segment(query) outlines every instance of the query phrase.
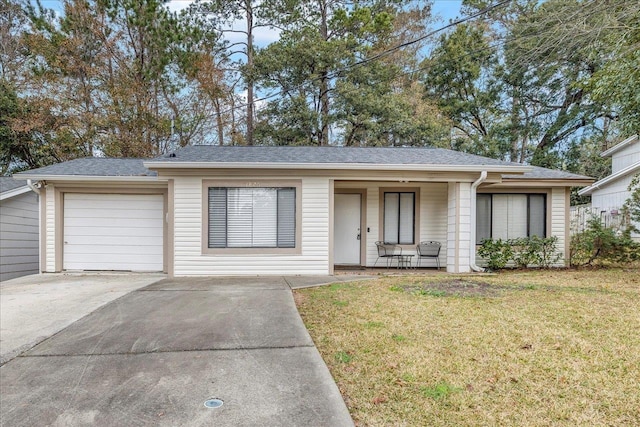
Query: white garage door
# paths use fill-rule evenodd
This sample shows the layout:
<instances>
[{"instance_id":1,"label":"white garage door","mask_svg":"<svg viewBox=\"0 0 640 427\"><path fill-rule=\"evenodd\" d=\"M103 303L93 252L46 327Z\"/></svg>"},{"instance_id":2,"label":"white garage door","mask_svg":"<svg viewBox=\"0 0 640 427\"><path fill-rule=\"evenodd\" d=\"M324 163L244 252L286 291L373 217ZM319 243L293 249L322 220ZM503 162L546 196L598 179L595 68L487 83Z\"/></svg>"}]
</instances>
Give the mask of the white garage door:
<instances>
[{"instance_id":1,"label":"white garage door","mask_svg":"<svg viewBox=\"0 0 640 427\"><path fill-rule=\"evenodd\" d=\"M64 242L63 267L67 270L115 270L138 271L163 271L163 195L85 194L66 193L64 197L64 217L63 238Z\"/></svg>"}]
</instances>

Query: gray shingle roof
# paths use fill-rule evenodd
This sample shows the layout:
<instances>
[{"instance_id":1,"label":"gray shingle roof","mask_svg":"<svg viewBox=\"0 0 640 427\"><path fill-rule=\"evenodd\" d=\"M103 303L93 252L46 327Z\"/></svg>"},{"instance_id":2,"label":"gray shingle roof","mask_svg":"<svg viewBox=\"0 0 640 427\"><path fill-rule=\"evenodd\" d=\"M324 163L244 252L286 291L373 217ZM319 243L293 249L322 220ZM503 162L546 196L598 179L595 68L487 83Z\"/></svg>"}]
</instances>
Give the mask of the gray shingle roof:
<instances>
[{"instance_id":1,"label":"gray shingle roof","mask_svg":"<svg viewBox=\"0 0 640 427\"><path fill-rule=\"evenodd\" d=\"M527 172L522 175L517 175L503 174L503 179L557 179L564 180L562 179L579 180L593 180L593 178L564 171L532 166L534 171Z\"/></svg>"},{"instance_id":2,"label":"gray shingle roof","mask_svg":"<svg viewBox=\"0 0 640 427\"><path fill-rule=\"evenodd\" d=\"M2 193L22 187L27 185L27 180L16 180L12 177L2 176L0 178L0 193Z\"/></svg>"},{"instance_id":3,"label":"gray shingle roof","mask_svg":"<svg viewBox=\"0 0 640 427\"><path fill-rule=\"evenodd\" d=\"M249 163L271 163L362 164L400 165L398 164L428 165L522 166L522 165L455 151L438 148L393 147L320 147L298 146L215 146L197 145L186 147L176 150L175 157L163 156L155 158L151 162L169 162L173 163L190 162Z\"/></svg>"},{"instance_id":4,"label":"gray shingle roof","mask_svg":"<svg viewBox=\"0 0 640 427\"><path fill-rule=\"evenodd\" d=\"M146 159L120 158L108 158L89 157L72 160L28 171L28 175L57 176L102 176L106 177L111 176L157 176L156 171L151 171L144 167L143 163Z\"/></svg>"},{"instance_id":5,"label":"gray shingle roof","mask_svg":"<svg viewBox=\"0 0 640 427\"><path fill-rule=\"evenodd\" d=\"M182 163L198 162L227 163L282 163L284 168L289 163L329 164L334 163L348 164L421 165L459 166L463 165L482 166L522 166L524 165L438 148L401 148L379 147L358 148L354 147L274 147L256 146L252 147L236 146L190 146L176 150L176 157L162 156L151 160L145 159L117 158L82 158L28 171L27 174L33 176L97 176L110 177L157 176L156 172L148 169L143 165L144 161L175 163L177 167ZM523 175L503 175L506 179L578 179L582 180L591 178L562 171L534 167L534 170Z\"/></svg>"}]
</instances>

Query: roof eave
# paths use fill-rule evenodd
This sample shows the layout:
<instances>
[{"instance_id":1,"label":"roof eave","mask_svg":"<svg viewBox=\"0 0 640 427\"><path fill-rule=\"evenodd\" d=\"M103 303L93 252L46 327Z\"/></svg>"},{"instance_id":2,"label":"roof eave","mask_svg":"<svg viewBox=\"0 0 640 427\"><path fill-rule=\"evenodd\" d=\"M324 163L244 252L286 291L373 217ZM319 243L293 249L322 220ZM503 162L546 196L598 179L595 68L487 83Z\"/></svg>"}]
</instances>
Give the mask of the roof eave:
<instances>
[{"instance_id":1,"label":"roof eave","mask_svg":"<svg viewBox=\"0 0 640 427\"><path fill-rule=\"evenodd\" d=\"M0 201L14 197L28 192L32 190L27 186L22 186L0 193Z\"/></svg>"},{"instance_id":2,"label":"roof eave","mask_svg":"<svg viewBox=\"0 0 640 427\"><path fill-rule=\"evenodd\" d=\"M156 182L160 179L156 176L107 176L85 175L58 175L36 174L21 173L15 175L25 179L30 179L34 181L42 181L46 180L51 181L66 181L70 182L83 181L89 181L96 182L100 181L123 182Z\"/></svg>"},{"instance_id":3,"label":"roof eave","mask_svg":"<svg viewBox=\"0 0 640 427\"><path fill-rule=\"evenodd\" d=\"M638 140L638 135L634 135L630 137L610 148L601 153L601 157L608 157L634 142Z\"/></svg>"},{"instance_id":4,"label":"roof eave","mask_svg":"<svg viewBox=\"0 0 640 427\"><path fill-rule=\"evenodd\" d=\"M595 180L593 179L571 178L503 178L502 183L496 184L497 185L511 185L515 184L524 185L536 185L555 186L574 187L587 186L593 184Z\"/></svg>"},{"instance_id":5,"label":"roof eave","mask_svg":"<svg viewBox=\"0 0 640 427\"><path fill-rule=\"evenodd\" d=\"M628 167L621 170L614 174L608 176L594 183L588 187L582 189L577 193L580 195L590 195L596 190L603 186L615 181L623 177L640 170L640 162L636 162Z\"/></svg>"},{"instance_id":6,"label":"roof eave","mask_svg":"<svg viewBox=\"0 0 640 427\"><path fill-rule=\"evenodd\" d=\"M533 168L526 166L494 165L435 165L413 164L374 164L352 163L288 163L278 162L274 163L268 162L157 162L152 161L143 163L145 167L152 170L163 169L253 169L257 168L264 169L295 169L302 170L306 169L325 170L347 169L350 170L390 170L437 171L448 172L452 171L469 172L483 172L481 171L515 174L530 172Z\"/></svg>"}]
</instances>

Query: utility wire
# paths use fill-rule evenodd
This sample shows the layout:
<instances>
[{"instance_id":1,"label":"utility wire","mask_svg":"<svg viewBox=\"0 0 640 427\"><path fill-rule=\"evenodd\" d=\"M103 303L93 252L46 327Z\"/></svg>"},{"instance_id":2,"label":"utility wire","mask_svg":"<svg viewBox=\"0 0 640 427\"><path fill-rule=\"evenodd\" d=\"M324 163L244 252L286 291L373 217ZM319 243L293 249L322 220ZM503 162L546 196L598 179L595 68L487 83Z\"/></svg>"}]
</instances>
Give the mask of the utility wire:
<instances>
[{"instance_id":1,"label":"utility wire","mask_svg":"<svg viewBox=\"0 0 640 427\"><path fill-rule=\"evenodd\" d=\"M420 37L400 44L390 48L371 57L363 59L340 69L334 71L323 77L316 77L307 81L306 84L323 79L332 79L337 77L342 73L355 67L363 65L388 55L391 53L403 48L420 42L445 30L466 22L486 14L498 8L505 6L513 0L503 0L471 15L455 20ZM281 95L284 93L294 91L303 87L305 85L298 85L293 87L282 89L272 94L264 96L259 98L255 98L252 103L265 101ZM222 114L227 114L238 109L245 108L249 103L239 104L219 113Z\"/></svg>"}]
</instances>

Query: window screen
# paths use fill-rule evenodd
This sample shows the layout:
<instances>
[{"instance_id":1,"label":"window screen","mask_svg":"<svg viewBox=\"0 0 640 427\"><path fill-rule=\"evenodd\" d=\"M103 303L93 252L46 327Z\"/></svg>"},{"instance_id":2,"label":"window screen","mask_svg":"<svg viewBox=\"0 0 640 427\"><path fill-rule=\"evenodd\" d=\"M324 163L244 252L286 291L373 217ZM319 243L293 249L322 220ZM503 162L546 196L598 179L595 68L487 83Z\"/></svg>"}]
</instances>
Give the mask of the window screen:
<instances>
[{"instance_id":1,"label":"window screen","mask_svg":"<svg viewBox=\"0 0 640 427\"><path fill-rule=\"evenodd\" d=\"M296 230L295 217L295 188L209 188L209 248L295 248L295 234Z\"/></svg>"}]
</instances>

